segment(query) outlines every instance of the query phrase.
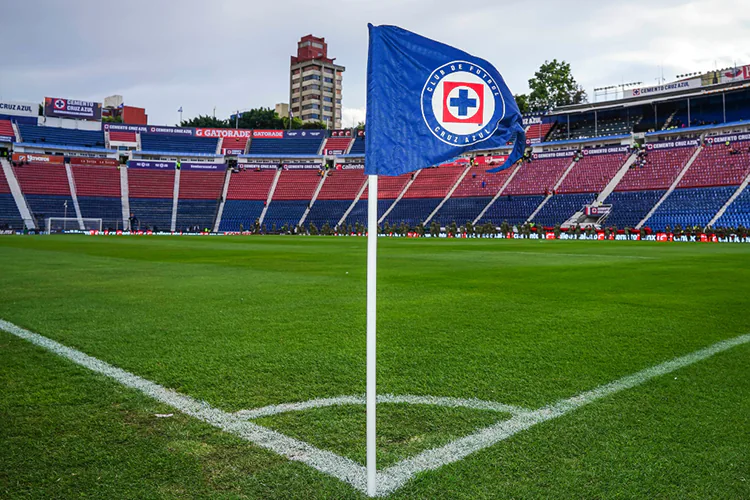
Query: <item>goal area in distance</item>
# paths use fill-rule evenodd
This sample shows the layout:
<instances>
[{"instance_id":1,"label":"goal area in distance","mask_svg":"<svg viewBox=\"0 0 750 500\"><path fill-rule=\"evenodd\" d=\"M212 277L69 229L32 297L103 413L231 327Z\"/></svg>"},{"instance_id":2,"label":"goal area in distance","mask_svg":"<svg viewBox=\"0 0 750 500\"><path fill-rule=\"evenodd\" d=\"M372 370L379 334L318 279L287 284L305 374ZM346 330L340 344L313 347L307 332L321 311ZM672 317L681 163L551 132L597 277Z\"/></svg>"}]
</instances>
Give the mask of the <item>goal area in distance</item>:
<instances>
[{"instance_id":1,"label":"goal area in distance","mask_svg":"<svg viewBox=\"0 0 750 500\"><path fill-rule=\"evenodd\" d=\"M65 217L51 217L46 219L46 230L48 233L69 231L72 230L82 230L86 231L95 230L102 231L102 218L87 218Z\"/></svg>"}]
</instances>

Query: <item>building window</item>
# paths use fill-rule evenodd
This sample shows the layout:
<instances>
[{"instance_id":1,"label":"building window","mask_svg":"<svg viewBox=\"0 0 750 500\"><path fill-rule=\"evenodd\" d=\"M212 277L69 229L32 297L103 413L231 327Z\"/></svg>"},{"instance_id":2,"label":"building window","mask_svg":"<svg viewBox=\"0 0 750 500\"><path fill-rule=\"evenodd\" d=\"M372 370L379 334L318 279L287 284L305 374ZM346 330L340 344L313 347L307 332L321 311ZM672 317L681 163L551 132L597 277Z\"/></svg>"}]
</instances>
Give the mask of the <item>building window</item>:
<instances>
[{"instance_id":1,"label":"building window","mask_svg":"<svg viewBox=\"0 0 750 500\"><path fill-rule=\"evenodd\" d=\"M297 45L301 48L305 47L310 46L311 42L309 41L304 41L306 42L302 42Z\"/></svg>"},{"instance_id":2,"label":"building window","mask_svg":"<svg viewBox=\"0 0 750 500\"><path fill-rule=\"evenodd\" d=\"M332 107L330 106L323 106L323 111L331 112L332 111Z\"/></svg>"},{"instance_id":3,"label":"building window","mask_svg":"<svg viewBox=\"0 0 750 500\"><path fill-rule=\"evenodd\" d=\"M329 73L334 73L334 71L333 69L328 67L324 67L323 70L324 72Z\"/></svg>"},{"instance_id":4,"label":"building window","mask_svg":"<svg viewBox=\"0 0 750 500\"><path fill-rule=\"evenodd\" d=\"M323 101L327 102L331 102L333 101L331 97L328 97L324 96L323 99Z\"/></svg>"},{"instance_id":5,"label":"building window","mask_svg":"<svg viewBox=\"0 0 750 500\"><path fill-rule=\"evenodd\" d=\"M320 105L316 104L307 104L309 105L304 105L302 108L303 112L305 110L316 109L320 109Z\"/></svg>"},{"instance_id":6,"label":"building window","mask_svg":"<svg viewBox=\"0 0 750 500\"><path fill-rule=\"evenodd\" d=\"M317 80L319 81L321 77L317 75L309 75L304 77L303 77L302 81Z\"/></svg>"},{"instance_id":7,"label":"building window","mask_svg":"<svg viewBox=\"0 0 750 500\"><path fill-rule=\"evenodd\" d=\"M323 47L323 45L321 43L317 42L312 42L312 46L316 48L322 49Z\"/></svg>"},{"instance_id":8,"label":"building window","mask_svg":"<svg viewBox=\"0 0 750 500\"><path fill-rule=\"evenodd\" d=\"M331 83L331 84L333 83L333 79L331 78L325 77L324 80L325 83Z\"/></svg>"},{"instance_id":9,"label":"building window","mask_svg":"<svg viewBox=\"0 0 750 500\"><path fill-rule=\"evenodd\" d=\"M297 103L299 102L299 98L293 98L291 102L293 103Z\"/></svg>"},{"instance_id":10,"label":"building window","mask_svg":"<svg viewBox=\"0 0 750 500\"><path fill-rule=\"evenodd\" d=\"M336 100L336 104L341 104L341 99L339 98L337 99Z\"/></svg>"},{"instance_id":11,"label":"building window","mask_svg":"<svg viewBox=\"0 0 750 500\"><path fill-rule=\"evenodd\" d=\"M311 84L303 87L302 86L302 91L304 92L310 90L320 90L320 85Z\"/></svg>"},{"instance_id":12,"label":"building window","mask_svg":"<svg viewBox=\"0 0 750 500\"><path fill-rule=\"evenodd\" d=\"M308 115L303 115L303 119L308 120L316 120L320 119L320 115L318 114L306 114Z\"/></svg>"}]
</instances>

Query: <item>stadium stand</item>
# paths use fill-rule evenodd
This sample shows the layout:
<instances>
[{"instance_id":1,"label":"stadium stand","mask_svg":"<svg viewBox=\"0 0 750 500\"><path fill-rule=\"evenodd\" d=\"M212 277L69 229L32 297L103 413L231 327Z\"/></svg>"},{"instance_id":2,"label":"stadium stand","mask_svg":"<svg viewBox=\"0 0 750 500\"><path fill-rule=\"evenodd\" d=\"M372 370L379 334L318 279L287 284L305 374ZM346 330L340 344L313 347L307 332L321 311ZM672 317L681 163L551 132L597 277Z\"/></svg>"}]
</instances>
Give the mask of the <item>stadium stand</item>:
<instances>
[{"instance_id":1,"label":"stadium stand","mask_svg":"<svg viewBox=\"0 0 750 500\"><path fill-rule=\"evenodd\" d=\"M139 221L141 230L170 231L171 223L175 170L156 170L129 168L128 173L130 210Z\"/></svg>"},{"instance_id":2,"label":"stadium stand","mask_svg":"<svg viewBox=\"0 0 750 500\"><path fill-rule=\"evenodd\" d=\"M321 173L316 170L283 170L280 176L271 202L267 210L263 223L267 230L271 230L275 224L278 230L283 226L296 227L309 204L321 178Z\"/></svg>"},{"instance_id":3,"label":"stadium stand","mask_svg":"<svg viewBox=\"0 0 750 500\"><path fill-rule=\"evenodd\" d=\"M623 165L630 155L629 153L618 153L610 154L607 153L603 154L593 154L585 155L579 160L560 185L557 190L558 193L598 193L606 186Z\"/></svg>"},{"instance_id":4,"label":"stadium stand","mask_svg":"<svg viewBox=\"0 0 750 500\"><path fill-rule=\"evenodd\" d=\"M212 229L220 201L226 174L225 170L215 171L200 171L183 169L180 173L179 197L177 208L176 230L183 230L187 231L196 226L199 230Z\"/></svg>"},{"instance_id":5,"label":"stadium stand","mask_svg":"<svg viewBox=\"0 0 750 500\"><path fill-rule=\"evenodd\" d=\"M737 187L722 186L709 188L691 188L675 189L659 207L653 215L646 221L645 225L657 230L663 230L667 226L673 228L678 224L683 227L696 225L702 227L707 224L735 191Z\"/></svg>"},{"instance_id":6,"label":"stadium stand","mask_svg":"<svg viewBox=\"0 0 750 500\"><path fill-rule=\"evenodd\" d=\"M606 226L615 226L619 228L634 228L647 214L651 209L661 198L665 194L666 190L660 190L630 191L615 191L606 199L605 203L612 205L612 211L606 220Z\"/></svg>"},{"instance_id":7,"label":"stadium stand","mask_svg":"<svg viewBox=\"0 0 750 500\"><path fill-rule=\"evenodd\" d=\"M717 227L736 227L741 225L746 228L750 227L750 184L734 200L714 225Z\"/></svg>"},{"instance_id":8,"label":"stadium stand","mask_svg":"<svg viewBox=\"0 0 750 500\"><path fill-rule=\"evenodd\" d=\"M554 125L554 122L545 123L533 124L528 126L526 132L526 136L527 140L531 143L538 142L543 142L551 129Z\"/></svg>"},{"instance_id":9,"label":"stadium stand","mask_svg":"<svg viewBox=\"0 0 750 500\"><path fill-rule=\"evenodd\" d=\"M123 229L122 205L120 179L120 171L114 167L108 167L73 165L71 167L73 174L77 197L82 217L87 218L102 218L102 229Z\"/></svg>"},{"instance_id":10,"label":"stadium stand","mask_svg":"<svg viewBox=\"0 0 750 500\"><path fill-rule=\"evenodd\" d=\"M573 161L573 156L568 157L543 159L536 159L532 161L523 163L518 173L509 184L506 188L503 194L514 195L543 194L547 192L551 192L558 180Z\"/></svg>"},{"instance_id":11,"label":"stadium stand","mask_svg":"<svg viewBox=\"0 0 750 500\"><path fill-rule=\"evenodd\" d=\"M581 117L571 118L569 131L567 122L558 122L556 127L553 128L549 135L548 141L555 141L579 139L585 139L594 137L617 136L630 133L641 118L640 116L613 116L609 118L600 117L595 123L593 114Z\"/></svg>"},{"instance_id":12,"label":"stadium stand","mask_svg":"<svg viewBox=\"0 0 750 500\"><path fill-rule=\"evenodd\" d=\"M222 144L222 149L227 150L236 151L240 151L245 152L247 147L248 137L224 137Z\"/></svg>"},{"instance_id":13,"label":"stadium stand","mask_svg":"<svg viewBox=\"0 0 750 500\"><path fill-rule=\"evenodd\" d=\"M448 193L466 167L462 165L452 165L423 169L416 178L402 198L384 220L391 224L399 224L403 222L412 226L418 225L426 220Z\"/></svg>"},{"instance_id":14,"label":"stadium stand","mask_svg":"<svg viewBox=\"0 0 750 500\"><path fill-rule=\"evenodd\" d=\"M616 187L614 191L659 189L668 189L672 183L695 151L695 147L679 147L677 148L665 149L648 151L643 161L637 160L631 167Z\"/></svg>"},{"instance_id":15,"label":"stadium stand","mask_svg":"<svg viewBox=\"0 0 750 500\"><path fill-rule=\"evenodd\" d=\"M326 222L332 227L336 226L352 203L366 179L364 170L337 170L329 171L328 176L321 190L306 219L306 223L313 223L320 229Z\"/></svg>"},{"instance_id":16,"label":"stadium stand","mask_svg":"<svg viewBox=\"0 0 750 500\"><path fill-rule=\"evenodd\" d=\"M324 154L345 154L352 140L352 137L331 137L326 140L323 149Z\"/></svg>"},{"instance_id":17,"label":"stadium stand","mask_svg":"<svg viewBox=\"0 0 750 500\"><path fill-rule=\"evenodd\" d=\"M55 145L77 146L97 148L105 148L104 132L100 131L77 130L24 124L19 123L18 126L22 141L28 143L41 143Z\"/></svg>"},{"instance_id":18,"label":"stadium stand","mask_svg":"<svg viewBox=\"0 0 750 500\"><path fill-rule=\"evenodd\" d=\"M0 168L0 228L17 229L23 229L24 225L19 211L12 194L3 170L4 169Z\"/></svg>"},{"instance_id":19,"label":"stadium stand","mask_svg":"<svg viewBox=\"0 0 750 500\"><path fill-rule=\"evenodd\" d=\"M15 141L15 133L12 124L10 120L0 120L0 136L6 136L11 137Z\"/></svg>"},{"instance_id":20,"label":"stadium stand","mask_svg":"<svg viewBox=\"0 0 750 500\"><path fill-rule=\"evenodd\" d=\"M378 185L378 215L381 219L386 210L388 210L410 180L412 173L409 173L393 177L384 176L379 178ZM365 188L360 200L356 203L347 217L345 223L350 224L354 224L358 222L361 224L367 224L367 201L369 192L369 188Z\"/></svg>"},{"instance_id":21,"label":"stadium stand","mask_svg":"<svg viewBox=\"0 0 750 500\"><path fill-rule=\"evenodd\" d=\"M288 155L318 155L323 138L299 138L281 139L259 138L253 138L250 144L250 148L248 154L255 155L269 155L273 157Z\"/></svg>"},{"instance_id":22,"label":"stadium stand","mask_svg":"<svg viewBox=\"0 0 750 500\"><path fill-rule=\"evenodd\" d=\"M141 133L141 150L148 152L172 152L191 153L214 154L216 153L218 139L186 136L179 136L163 134Z\"/></svg>"},{"instance_id":23,"label":"stadium stand","mask_svg":"<svg viewBox=\"0 0 750 500\"><path fill-rule=\"evenodd\" d=\"M240 231L240 224L243 230L250 230L260 216L266 203L269 191L277 172L276 170L242 170L231 174L226 201L220 226L220 231Z\"/></svg>"},{"instance_id":24,"label":"stadium stand","mask_svg":"<svg viewBox=\"0 0 750 500\"><path fill-rule=\"evenodd\" d=\"M678 184L677 188L722 186L727 185L740 185L750 171L750 142L745 143L736 143L729 146L716 144L712 146L706 144Z\"/></svg>"},{"instance_id":25,"label":"stadium stand","mask_svg":"<svg viewBox=\"0 0 750 500\"><path fill-rule=\"evenodd\" d=\"M60 164L53 165L37 163L30 163L25 165L15 166L14 171L33 217L38 227L42 228L46 227L46 219L50 217L76 217L75 209L71 195L69 182L64 165Z\"/></svg>"},{"instance_id":26,"label":"stadium stand","mask_svg":"<svg viewBox=\"0 0 750 500\"><path fill-rule=\"evenodd\" d=\"M459 197L451 196L443 205L432 219L444 227L455 221L459 226L468 222L473 222L476 218L492 199L492 197L482 196L484 197Z\"/></svg>"}]
</instances>

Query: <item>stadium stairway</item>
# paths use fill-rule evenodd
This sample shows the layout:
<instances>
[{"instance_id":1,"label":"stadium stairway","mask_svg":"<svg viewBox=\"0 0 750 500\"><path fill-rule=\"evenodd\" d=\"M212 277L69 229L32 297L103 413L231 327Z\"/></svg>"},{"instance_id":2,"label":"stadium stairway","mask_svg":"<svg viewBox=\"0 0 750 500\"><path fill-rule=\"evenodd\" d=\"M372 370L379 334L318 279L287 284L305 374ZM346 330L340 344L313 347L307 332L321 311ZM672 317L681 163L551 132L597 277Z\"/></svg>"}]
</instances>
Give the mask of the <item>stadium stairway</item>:
<instances>
[{"instance_id":1,"label":"stadium stairway","mask_svg":"<svg viewBox=\"0 0 750 500\"><path fill-rule=\"evenodd\" d=\"M315 204L321 190L325 182L328 177L328 172L326 171L323 176L321 176L320 180L312 196L312 198L301 218L299 221L298 226L303 225L311 210L311 209Z\"/></svg>"},{"instance_id":2,"label":"stadium stairway","mask_svg":"<svg viewBox=\"0 0 750 500\"><path fill-rule=\"evenodd\" d=\"M259 217L259 222L261 226L263 225L268 209L276 189L282 170L278 168L269 190L266 201L264 205L261 213Z\"/></svg>"},{"instance_id":3,"label":"stadium stairway","mask_svg":"<svg viewBox=\"0 0 750 500\"><path fill-rule=\"evenodd\" d=\"M440 210L450 198L456 190L468 173L472 166L467 165L465 169L461 173L453 185L443 199L424 221L423 223L426 227L433 218Z\"/></svg>"},{"instance_id":4,"label":"stadium stairway","mask_svg":"<svg viewBox=\"0 0 750 500\"><path fill-rule=\"evenodd\" d=\"M50 217L71 217L75 216L72 199L70 193L70 187L64 164L53 164L31 163L14 168L15 176L27 202L31 216L36 221L36 228L46 228L46 220Z\"/></svg>"},{"instance_id":5,"label":"stadium stairway","mask_svg":"<svg viewBox=\"0 0 750 500\"><path fill-rule=\"evenodd\" d=\"M669 188L665 193L640 222L636 225L635 229L640 229L653 215L676 188L686 173L698 156L704 147L699 145L695 150L690 158L686 163L684 167L673 181Z\"/></svg>"},{"instance_id":6,"label":"stadium stairway","mask_svg":"<svg viewBox=\"0 0 750 500\"><path fill-rule=\"evenodd\" d=\"M0 158L0 165L2 168L2 177L7 188L8 193L4 194L10 194L13 200L13 204L6 198L4 205L8 208L6 213L4 208L2 213L13 214L12 205L14 205L19 215L20 219L27 229L37 229L33 217L26 200L23 194L10 162L3 158ZM9 217L9 223L16 219Z\"/></svg>"},{"instance_id":7,"label":"stadium stairway","mask_svg":"<svg viewBox=\"0 0 750 500\"><path fill-rule=\"evenodd\" d=\"M361 198L368 186L369 180L366 176L365 181L359 189L354 199L349 206L345 211L340 219L336 225L338 227L345 223L347 218L358 204Z\"/></svg>"},{"instance_id":8,"label":"stadium stairway","mask_svg":"<svg viewBox=\"0 0 750 500\"><path fill-rule=\"evenodd\" d=\"M402 198L409 188L414 182L421 172L421 170L417 170L412 174L402 190L390 206L383 214L378 220L378 224L381 224L386 218ZM378 196L379 200L380 202L380 196Z\"/></svg>"},{"instance_id":9,"label":"stadium stairway","mask_svg":"<svg viewBox=\"0 0 750 500\"><path fill-rule=\"evenodd\" d=\"M634 152L627 159L619 170L599 194L596 201L599 202L604 202L611 193L615 190L617 186L629 170L637 158L637 154Z\"/></svg>"},{"instance_id":10,"label":"stadium stairway","mask_svg":"<svg viewBox=\"0 0 750 500\"><path fill-rule=\"evenodd\" d=\"M128 172L128 168L121 166L119 170L120 176L121 207L122 213L123 228L132 229L127 227L131 211L130 212L129 193Z\"/></svg>"},{"instance_id":11,"label":"stadium stairway","mask_svg":"<svg viewBox=\"0 0 750 500\"><path fill-rule=\"evenodd\" d=\"M715 219L708 224L711 226L724 227L728 226L735 227L741 225L747 228L750 227L750 189L746 184L742 190L738 190L722 209L724 211L716 214Z\"/></svg>"},{"instance_id":12,"label":"stadium stairway","mask_svg":"<svg viewBox=\"0 0 750 500\"><path fill-rule=\"evenodd\" d=\"M75 211L75 215L78 220L79 228L80 230L84 230L85 228L78 199L77 197L75 181L73 175L70 164L66 163L65 165L66 175L68 180L71 197L72 198Z\"/></svg>"}]
</instances>

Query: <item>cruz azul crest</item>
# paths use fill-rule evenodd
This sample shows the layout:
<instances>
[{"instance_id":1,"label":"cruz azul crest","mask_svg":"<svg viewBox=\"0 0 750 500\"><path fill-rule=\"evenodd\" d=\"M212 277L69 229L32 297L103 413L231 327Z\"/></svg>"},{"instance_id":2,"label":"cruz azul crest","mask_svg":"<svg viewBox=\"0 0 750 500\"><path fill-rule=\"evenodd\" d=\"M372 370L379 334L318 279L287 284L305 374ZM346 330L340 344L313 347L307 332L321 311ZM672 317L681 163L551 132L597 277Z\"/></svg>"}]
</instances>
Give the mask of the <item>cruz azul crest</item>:
<instances>
[{"instance_id":1,"label":"cruz azul crest","mask_svg":"<svg viewBox=\"0 0 750 500\"><path fill-rule=\"evenodd\" d=\"M505 104L499 87L491 75L478 65L464 61L453 61L440 66L431 73L423 88L421 99L422 113L425 123L435 137L448 144L463 147L486 140L494 133L505 114Z\"/></svg>"}]
</instances>

